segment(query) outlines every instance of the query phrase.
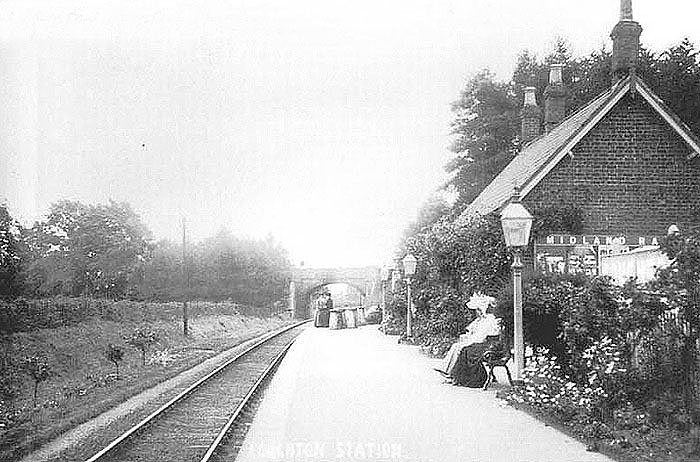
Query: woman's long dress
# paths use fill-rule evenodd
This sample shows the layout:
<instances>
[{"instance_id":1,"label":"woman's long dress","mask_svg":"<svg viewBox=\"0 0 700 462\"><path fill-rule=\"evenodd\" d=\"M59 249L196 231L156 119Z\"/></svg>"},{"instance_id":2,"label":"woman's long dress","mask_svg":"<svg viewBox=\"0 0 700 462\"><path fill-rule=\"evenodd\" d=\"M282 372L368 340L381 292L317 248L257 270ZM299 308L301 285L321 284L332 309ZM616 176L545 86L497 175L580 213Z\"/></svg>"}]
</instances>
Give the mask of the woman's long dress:
<instances>
[{"instance_id":1,"label":"woman's long dress","mask_svg":"<svg viewBox=\"0 0 700 462\"><path fill-rule=\"evenodd\" d=\"M461 349L456 362L450 375L454 384L475 388L479 388L483 386L487 379L487 372L482 362L482 356L486 349L484 343L480 343L471 345Z\"/></svg>"},{"instance_id":2,"label":"woman's long dress","mask_svg":"<svg viewBox=\"0 0 700 462\"><path fill-rule=\"evenodd\" d=\"M438 370L453 379L453 383L473 387L482 387L487 377L485 368L482 363L483 354L488 348L486 341L487 336L498 335L500 331L500 327L497 318L491 314L486 314L478 318L467 327L467 334L465 338L453 344Z\"/></svg>"},{"instance_id":3,"label":"woman's long dress","mask_svg":"<svg viewBox=\"0 0 700 462\"><path fill-rule=\"evenodd\" d=\"M322 308L317 308L315 315L314 323L315 327L329 327L329 321L330 313L328 309Z\"/></svg>"}]
</instances>

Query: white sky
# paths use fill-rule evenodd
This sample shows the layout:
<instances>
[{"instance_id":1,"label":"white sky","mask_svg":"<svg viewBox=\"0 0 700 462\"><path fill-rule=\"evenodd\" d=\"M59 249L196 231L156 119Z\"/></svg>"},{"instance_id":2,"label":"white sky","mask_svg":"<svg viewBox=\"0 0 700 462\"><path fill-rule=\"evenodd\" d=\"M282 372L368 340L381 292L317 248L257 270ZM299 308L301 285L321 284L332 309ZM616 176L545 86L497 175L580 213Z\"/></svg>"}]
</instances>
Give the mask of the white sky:
<instances>
[{"instance_id":1,"label":"white sky","mask_svg":"<svg viewBox=\"0 0 700 462\"><path fill-rule=\"evenodd\" d=\"M413 218L420 204L445 178L451 101L455 100L467 77L485 67L508 79L518 53L525 48L543 55L558 35L567 38L578 56L609 44L608 34L617 20L619 0L434 0L272 1L268 0L188 1L20 1L0 1L0 196L25 223L45 214L50 203L63 198L88 202L129 201L157 237L179 238L180 216L187 215L193 237L205 238L224 226L237 234L262 237L270 232L288 248L293 261L319 266L380 264L390 256L404 226ZM642 42L659 51L687 36L700 45L697 20L700 7L695 0L634 0L635 17L643 26Z\"/></svg>"}]
</instances>

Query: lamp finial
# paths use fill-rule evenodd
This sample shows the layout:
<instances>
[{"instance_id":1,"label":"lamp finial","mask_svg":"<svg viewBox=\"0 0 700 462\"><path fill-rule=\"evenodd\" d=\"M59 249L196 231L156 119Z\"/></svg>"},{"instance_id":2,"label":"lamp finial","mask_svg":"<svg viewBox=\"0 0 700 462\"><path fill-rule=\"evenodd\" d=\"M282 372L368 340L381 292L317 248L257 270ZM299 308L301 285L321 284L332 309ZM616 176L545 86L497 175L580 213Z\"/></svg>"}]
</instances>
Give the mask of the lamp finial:
<instances>
[{"instance_id":1,"label":"lamp finial","mask_svg":"<svg viewBox=\"0 0 700 462\"><path fill-rule=\"evenodd\" d=\"M621 0L620 5L620 21L633 21L633 13L632 0Z\"/></svg>"},{"instance_id":2,"label":"lamp finial","mask_svg":"<svg viewBox=\"0 0 700 462\"><path fill-rule=\"evenodd\" d=\"M521 191L519 186L518 185L517 181L514 182L513 192L511 198L511 202L515 203L519 203L521 198Z\"/></svg>"}]
</instances>

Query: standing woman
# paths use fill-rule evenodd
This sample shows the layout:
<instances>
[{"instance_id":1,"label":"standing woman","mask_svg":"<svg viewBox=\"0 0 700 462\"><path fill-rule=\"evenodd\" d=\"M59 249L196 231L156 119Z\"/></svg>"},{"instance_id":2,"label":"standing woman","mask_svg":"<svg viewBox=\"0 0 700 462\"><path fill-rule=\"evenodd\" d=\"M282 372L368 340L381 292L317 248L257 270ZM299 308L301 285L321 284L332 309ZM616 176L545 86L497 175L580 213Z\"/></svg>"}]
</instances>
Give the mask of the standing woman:
<instances>
[{"instance_id":1,"label":"standing woman","mask_svg":"<svg viewBox=\"0 0 700 462\"><path fill-rule=\"evenodd\" d=\"M316 299L316 306L314 322L314 327L329 327L329 311L326 306L327 304L326 294L325 294Z\"/></svg>"}]
</instances>

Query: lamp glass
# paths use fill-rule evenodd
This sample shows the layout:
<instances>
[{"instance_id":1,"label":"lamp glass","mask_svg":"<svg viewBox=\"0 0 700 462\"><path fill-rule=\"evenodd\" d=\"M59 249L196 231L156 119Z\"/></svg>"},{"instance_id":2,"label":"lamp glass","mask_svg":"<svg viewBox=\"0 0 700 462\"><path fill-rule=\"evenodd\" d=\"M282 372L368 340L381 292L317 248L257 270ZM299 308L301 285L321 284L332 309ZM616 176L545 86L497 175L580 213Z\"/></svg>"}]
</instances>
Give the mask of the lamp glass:
<instances>
[{"instance_id":1,"label":"lamp glass","mask_svg":"<svg viewBox=\"0 0 700 462\"><path fill-rule=\"evenodd\" d=\"M416 258L411 254L409 254L404 257L403 261L403 265L406 276L411 276L415 273L417 262Z\"/></svg>"},{"instance_id":2,"label":"lamp glass","mask_svg":"<svg viewBox=\"0 0 700 462\"><path fill-rule=\"evenodd\" d=\"M501 215L501 222L506 245L509 247L519 247L526 246L529 241L530 233L533 220L532 216L522 204L517 202L512 202L505 207Z\"/></svg>"}]
</instances>

